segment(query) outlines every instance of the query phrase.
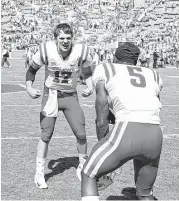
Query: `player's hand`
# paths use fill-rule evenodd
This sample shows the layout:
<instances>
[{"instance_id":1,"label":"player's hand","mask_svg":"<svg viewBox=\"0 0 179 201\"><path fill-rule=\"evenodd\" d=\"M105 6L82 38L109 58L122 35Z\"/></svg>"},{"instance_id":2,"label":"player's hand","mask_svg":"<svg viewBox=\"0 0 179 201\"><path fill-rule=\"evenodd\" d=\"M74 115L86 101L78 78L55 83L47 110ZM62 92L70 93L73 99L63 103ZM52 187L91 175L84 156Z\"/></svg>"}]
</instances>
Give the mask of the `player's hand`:
<instances>
[{"instance_id":1,"label":"player's hand","mask_svg":"<svg viewBox=\"0 0 179 201\"><path fill-rule=\"evenodd\" d=\"M27 93L34 99L39 98L41 95L41 91L37 89L30 87L32 88L28 88L27 91Z\"/></svg>"},{"instance_id":2,"label":"player's hand","mask_svg":"<svg viewBox=\"0 0 179 201\"><path fill-rule=\"evenodd\" d=\"M93 90L88 88L87 88L82 91L82 95L83 97L87 97L91 95L93 92Z\"/></svg>"}]
</instances>

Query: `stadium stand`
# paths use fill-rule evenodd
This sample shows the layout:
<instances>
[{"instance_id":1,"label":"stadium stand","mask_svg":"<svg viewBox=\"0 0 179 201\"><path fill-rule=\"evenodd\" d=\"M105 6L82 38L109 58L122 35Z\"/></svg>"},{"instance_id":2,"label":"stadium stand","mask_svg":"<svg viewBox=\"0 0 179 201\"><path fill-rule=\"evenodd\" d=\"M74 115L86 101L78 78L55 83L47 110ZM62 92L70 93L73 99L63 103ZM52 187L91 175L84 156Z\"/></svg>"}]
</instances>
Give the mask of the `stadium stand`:
<instances>
[{"instance_id":1,"label":"stadium stand","mask_svg":"<svg viewBox=\"0 0 179 201\"><path fill-rule=\"evenodd\" d=\"M92 0L94 1L80 0L76 1L72 0L50 0L27 0L29 1L1 0L1 23L2 27L1 34L2 47L7 46L12 50L25 50L28 45L37 45L44 39L48 40L52 38L52 27L59 22L66 21L70 22L73 26L76 33L76 42L85 43L101 51L102 48L116 42L132 41L138 45L139 47L149 51L150 51L151 56L156 49L159 55L165 55L165 61L174 65L176 55L179 50L179 44L178 40L179 36L179 0L145 0L145 4L136 6L134 0L122 1ZM104 51L106 54L110 52ZM114 50L108 50L112 52Z\"/></svg>"}]
</instances>

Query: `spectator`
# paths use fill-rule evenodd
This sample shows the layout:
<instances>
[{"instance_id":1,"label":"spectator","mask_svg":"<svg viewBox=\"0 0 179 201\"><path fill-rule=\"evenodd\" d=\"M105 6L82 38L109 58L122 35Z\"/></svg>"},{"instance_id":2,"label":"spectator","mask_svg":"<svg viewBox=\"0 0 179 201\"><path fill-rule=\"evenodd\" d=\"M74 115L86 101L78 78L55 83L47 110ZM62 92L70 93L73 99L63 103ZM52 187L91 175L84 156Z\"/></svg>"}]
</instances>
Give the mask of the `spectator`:
<instances>
[{"instance_id":1,"label":"spectator","mask_svg":"<svg viewBox=\"0 0 179 201\"><path fill-rule=\"evenodd\" d=\"M150 53L148 49L147 49L145 57L146 59L146 67L149 68L150 66Z\"/></svg>"},{"instance_id":2,"label":"spectator","mask_svg":"<svg viewBox=\"0 0 179 201\"><path fill-rule=\"evenodd\" d=\"M32 53L30 45L29 47L27 47L26 57L25 64L25 68L28 68L29 67L29 63L32 56Z\"/></svg>"},{"instance_id":3,"label":"spectator","mask_svg":"<svg viewBox=\"0 0 179 201\"><path fill-rule=\"evenodd\" d=\"M9 56L9 52L8 48L4 48L4 50L2 54L1 65L1 69L2 67L3 69L5 62L9 68L13 68L12 67L9 62L8 60Z\"/></svg>"},{"instance_id":4,"label":"spectator","mask_svg":"<svg viewBox=\"0 0 179 201\"><path fill-rule=\"evenodd\" d=\"M157 68L157 63L158 55L156 51L156 49L153 53L153 68Z\"/></svg>"},{"instance_id":5,"label":"spectator","mask_svg":"<svg viewBox=\"0 0 179 201\"><path fill-rule=\"evenodd\" d=\"M140 65L140 66L145 67L146 65L146 57L145 50L143 49L141 49L141 52L139 57Z\"/></svg>"},{"instance_id":6,"label":"spectator","mask_svg":"<svg viewBox=\"0 0 179 201\"><path fill-rule=\"evenodd\" d=\"M176 57L176 68L179 69L179 52L178 50Z\"/></svg>"}]
</instances>

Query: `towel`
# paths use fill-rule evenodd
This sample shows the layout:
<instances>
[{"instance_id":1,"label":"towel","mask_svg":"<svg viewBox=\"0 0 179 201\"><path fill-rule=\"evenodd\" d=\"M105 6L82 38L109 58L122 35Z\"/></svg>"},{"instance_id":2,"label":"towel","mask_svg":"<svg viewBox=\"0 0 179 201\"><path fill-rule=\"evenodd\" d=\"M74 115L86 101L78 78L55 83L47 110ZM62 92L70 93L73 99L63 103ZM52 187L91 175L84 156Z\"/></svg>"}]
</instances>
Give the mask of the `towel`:
<instances>
[{"instance_id":1,"label":"towel","mask_svg":"<svg viewBox=\"0 0 179 201\"><path fill-rule=\"evenodd\" d=\"M49 94L48 99L44 108L42 112L44 116L49 117L57 117L58 109L58 103L57 94L57 90L49 89Z\"/></svg>"}]
</instances>

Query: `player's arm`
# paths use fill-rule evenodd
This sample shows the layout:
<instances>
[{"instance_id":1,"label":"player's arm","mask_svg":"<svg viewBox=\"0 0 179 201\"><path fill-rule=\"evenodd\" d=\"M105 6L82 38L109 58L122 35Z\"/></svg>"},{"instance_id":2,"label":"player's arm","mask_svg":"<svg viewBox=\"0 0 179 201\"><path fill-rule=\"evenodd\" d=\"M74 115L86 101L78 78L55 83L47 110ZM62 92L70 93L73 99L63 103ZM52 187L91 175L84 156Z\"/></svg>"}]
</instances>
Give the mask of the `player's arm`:
<instances>
[{"instance_id":1,"label":"player's arm","mask_svg":"<svg viewBox=\"0 0 179 201\"><path fill-rule=\"evenodd\" d=\"M109 121L108 119L109 111L108 96L105 87L105 81L101 80L96 85L96 100L95 104L96 114L96 128L97 136L98 140L102 139L104 137L108 134L109 130Z\"/></svg>"},{"instance_id":2,"label":"player's arm","mask_svg":"<svg viewBox=\"0 0 179 201\"><path fill-rule=\"evenodd\" d=\"M30 64L29 68L26 73L26 88L27 92L33 99L37 98L41 96L41 94L40 90L36 89L32 87L34 80L35 82L35 77L36 73L38 70L39 69L34 69Z\"/></svg>"},{"instance_id":3,"label":"player's arm","mask_svg":"<svg viewBox=\"0 0 179 201\"><path fill-rule=\"evenodd\" d=\"M83 72L84 77L87 87L87 88L83 90L82 95L82 96L86 97L92 94L94 90L92 80L92 73L91 66L87 67L82 69L82 74Z\"/></svg>"},{"instance_id":4,"label":"player's arm","mask_svg":"<svg viewBox=\"0 0 179 201\"><path fill-rule=\"evenodd\" d=\"M158 81L159 88L159 92L158 97L160 101L160 92L162 91L163 85L163 81L160 75L159 76L159 83Z\"/></svg>"},{"instance_id":5,"label":"player's arm","mask_svg":"<svg viewBox=\"0 0 179 201\"><path fill-rule=\"evenodd\" d=\"M92 52L91 48L90 48L86 46L84 47L88 50L85 51L88 52L88 53L83 61L81 66L82 70L82 74L85 80L87 87L87 88L83 90L82 95L82 96L86 97L92 94L94 90L92 82L92 69L93 69L95 64L94 57L93 53Z\"/></svg>"},{"instance_id":6,"label":"player's arm","mask_svg":"<svg viewBox=\"0 0 179 201\"><path fill-rule=\"evenodd\" d=\"M33 85L32 87L34 80L35 82L35 77L37 72L41 67L42 65L43 67L43 62L41 60L42 55L41 55L40 51L37 51L37 52L33 57L31 61L30 60L29 68L26 73L26 88L27 92L33 99L37 98L41 96L41 94L40 90L33 88Z\"/></svg>"}]
</instances>

